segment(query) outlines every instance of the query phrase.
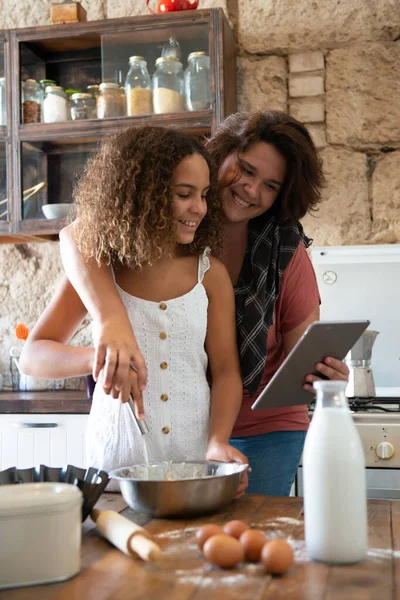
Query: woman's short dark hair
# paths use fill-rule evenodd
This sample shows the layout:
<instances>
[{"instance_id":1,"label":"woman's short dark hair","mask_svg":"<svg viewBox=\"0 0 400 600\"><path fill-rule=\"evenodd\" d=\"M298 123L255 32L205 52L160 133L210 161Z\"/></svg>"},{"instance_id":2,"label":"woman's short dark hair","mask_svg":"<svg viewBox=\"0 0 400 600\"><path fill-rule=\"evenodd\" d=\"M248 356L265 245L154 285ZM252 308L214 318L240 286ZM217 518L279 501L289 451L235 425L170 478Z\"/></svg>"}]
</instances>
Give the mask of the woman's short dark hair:
<instances>
[{"instance_id":1,"label":"woman's short dark hair","mask_svg":"<svg viewBox=\"0 0 400 600\"><path fill-rule=\"evenodd\" d=\"M263 110L252 113L235 113L226 118L216 132L206 144L207 148L216 162L221 168L226 158L231 155L237 155L248 150L254 143L263 142L273 145L280 154L287 160L287 170L284 183L274 204L273 210L282 224L301 219L307 212L315 210L317 205L321 200L321 191L325 183L321 160L310 135L305 126L292 117L280 111L272 111Z\"/></svg>"}]
</instances>

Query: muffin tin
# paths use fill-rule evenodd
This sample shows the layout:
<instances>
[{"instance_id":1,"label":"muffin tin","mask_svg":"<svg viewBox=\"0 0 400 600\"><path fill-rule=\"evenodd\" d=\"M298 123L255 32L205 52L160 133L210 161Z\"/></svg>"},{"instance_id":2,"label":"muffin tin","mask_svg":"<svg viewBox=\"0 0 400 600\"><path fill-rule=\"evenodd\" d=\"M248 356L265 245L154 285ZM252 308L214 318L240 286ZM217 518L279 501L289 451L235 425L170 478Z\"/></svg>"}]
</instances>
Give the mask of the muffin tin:
<instances>
[{"instance_id":1,"label":"muffin tin","mask_svg":"<svg viewBox=\"0 0 400 600\"><path fill-rule=\"evenodd\" d=\"M41 464L34 467L23 469L19 469L14 466L0 472L0 485L19 484L41 482L50 482L67 483L77 486L81 491L83 495L82 516L82 523L88 517L91 511L100 497L109 481L108 473L93 467L87 469L81 468L71 465L67 465L63 467L51 467Z\"/></svg>"}]
</instances>

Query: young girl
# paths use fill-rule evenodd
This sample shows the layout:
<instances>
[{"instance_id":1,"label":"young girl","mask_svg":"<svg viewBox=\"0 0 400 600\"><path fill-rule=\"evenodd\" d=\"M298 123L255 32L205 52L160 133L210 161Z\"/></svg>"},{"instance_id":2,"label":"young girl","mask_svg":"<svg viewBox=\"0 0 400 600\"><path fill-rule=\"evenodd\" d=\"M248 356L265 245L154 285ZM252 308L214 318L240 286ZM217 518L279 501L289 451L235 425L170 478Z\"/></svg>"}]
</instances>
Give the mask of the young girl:
<instances>
[{"instance_id":1,"label":"young girl","mask_svg":"<svg viewBox=\"0 0 400 600\"><path fill-rule=\"evenodd\" d=\"M175 130L151 127L130 128L105 141L97 155L89 162L75 194L78 216L78 244L85 257L111 264L119 293L137 333L138 345L148 368L148 383L144 391L139 389L136 370L131 369L124 387L112 396L105 393L101 381L96 385L87 431L87 464L107 470L144 461L140 435L136 430L127 400L131 394L139 400L143 391L144 417L149 428L150 460L202 460L206 458L246 462L245 456L229 445L229 438L241 404L242 386L236 342L234 296L231 282L224 265L208 254L218 249L220 242L221 209L217 196L215 173L208 153L198 140ZM74 347L67 344L86 315L85 306L65 277L51 301L30 334L21 357L21 367L26 374L42 378L60 378L85 375L92 372L95 349ZM209 365L212 383L211 390L206 378ZM143 417L140 403L136 411Z\"/></svg>"}]
</instances>

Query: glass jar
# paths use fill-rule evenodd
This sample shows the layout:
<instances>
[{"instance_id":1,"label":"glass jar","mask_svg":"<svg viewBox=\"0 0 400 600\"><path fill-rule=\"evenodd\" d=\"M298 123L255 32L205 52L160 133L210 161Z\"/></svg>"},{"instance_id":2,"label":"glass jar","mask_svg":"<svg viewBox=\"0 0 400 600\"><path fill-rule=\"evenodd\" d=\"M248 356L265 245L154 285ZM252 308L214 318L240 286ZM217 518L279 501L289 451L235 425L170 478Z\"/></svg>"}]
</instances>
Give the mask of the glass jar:
<instances>
[{"instance_id":1,"label":"glass jar","mask_svg":"<svg viewBox=\"0 0 400 600\"><path fill-rule=\"evenodd\" d=\"M181 50L179 42L174 37L170 37L168 41L163 47L161 54L162 57L170 56L174 57L179 60L181 59Z\"/></svg>"},{"instance_id":2,"label":"glass jar","mask_svg":"<svg viewBox=\"0 0 400 600\"><path fill-rule=\"evenodd\" d=\"M96 84L92 84L87 86L87 93L91 94L96 100L99 95L99 90L100 86Z\"/></svg>"},{"instance_id":3,"label":"glass jar","mask_svg":"<svg viewBox=\"0 0 400 600\"><path fill-rule=\"evenodd\" d=\"M72 120L71 114L72 100L72 95L77 94L75 93L80 93L80 90L74 89L66 89L65 91L67 98L67 120Z\"/></svg>"},{"instance_id":4,"label":"glass jar","mask_svg":"<svg viewBox=\"0 0 400 600\"><path fill-rule=\"evenodd\" d=\"M100 86L100 93L97 102L97 117L100 119L117 117L122 116L122 106L120 89L118 83L102 83Z\"/></svg>"},{"instance_id":5,"label":"glass jar","mask_svg":"<svg viewBox=\"0 0 400 600\"><path fill-rule=\"evenodd\" d=\"M129 60L129 70L126 77L125 84L126 108L126 114L129 116L152 114L152 85L150 76L147 69L147 64L143 57L139 56L132 56Z\"/></svg>"},{"instance_id":6,"label":"glass jar","mask_svg":"<svg viewBox=\"0 0 400 600\"><path fill-rule=\"evenodd\" d=\"M210 57L204 52L194 52L188 55L188 65L184 73L186 106L189 111L209 109L211 104L210 73Z\"/></svg>"},{"instance_id":7,"label":"glass jar","mask_svg":"<svg viewBox=\"0 0 400 600\"><path fill-rule=\"evenodd\" d=\"M87 93L76 93L71 96L71 116L72 120L78 120L91 119L96 118L96 100L91 94Z\"/></svg>"},{"instance_id":8,"label":"glass jar","mask_svg":"<svg viewBox=\"0 0 400 600\"><path fill-rule=\"evenodd\" d=\"M120 86L119 89L120 93L121 111L121 115L124 116L127 114L126 107L126 103L125 88L122 86Z\"/></svg>"},{"instance_id":9,"label":"glass jar","mask_svg":"<svg viewBox=\"0 0 400 600\"><path fill-rule=\"evenodd\" d=\"M153 76L153 106L155 114L180 112L184 110L184 75L181 63L174 57L167 56L156 59L156 70Z\"/></svg>"},{"instance_id":10,"label":"glass jar","mask_svg":"<svg viewBox=\"0 0 400 600\"><path fill-rule=\"evenodd\" d=\"M54 86L58 84L56 82L55 80L47 79L43 79L39 81L40 86L42 90L43 96L44 98L46 87L50 86Z\"/></svg>"},{"instance_id":11,"label":"glass jar","mask_svg":"<svg viewBox=\"0 0 400 600\"><path fill-rule=\"evenodd\" d=\"M7 126L7 116L6 95L6 80L3 76L0 79L0 126Z\"/></svg>"},{"instance_id":12,"label":"glass jar","mask_svg":"<svg viewBox=\"0 0 400 600\"><path fill-rule=\"evenodd\" d=\"M33 79L28 79L22 83L22 119L24 124L35 123L39 123L41 120L41 111L43 99L43 94L39 83Z\"/></svg>"},{"instance_id":13,"label":"glass jar","mask_svg":"<svg viewBox=\"0 0 400 600\"><path fill-rule=\"evenodd\" d=\"M67 97L63 88L59 86L47 86L45 92L45 98L43 104L43 122L48 123L67 121Z\"/></svg>"}]
</instances>

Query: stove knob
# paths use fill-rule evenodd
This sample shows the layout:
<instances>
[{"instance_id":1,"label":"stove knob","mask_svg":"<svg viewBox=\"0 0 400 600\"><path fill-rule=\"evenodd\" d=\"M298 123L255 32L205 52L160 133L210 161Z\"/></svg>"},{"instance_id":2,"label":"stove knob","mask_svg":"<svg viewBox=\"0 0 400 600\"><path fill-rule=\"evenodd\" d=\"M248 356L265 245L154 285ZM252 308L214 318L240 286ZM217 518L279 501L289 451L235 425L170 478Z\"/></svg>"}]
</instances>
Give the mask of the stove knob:
<instances>
[{"instance_id":1,"label":"stove knob","mask_svg":"<svg viewBox=\"0 0 400 600\"><path fill-rule=\"evenodd\" d=\"M395 450L394 446L390 443L385 441L386 442L383 442L379 443L375 450L378 457L384 460L390 459L394 454Z\"/></svg>"}]
</instances>

